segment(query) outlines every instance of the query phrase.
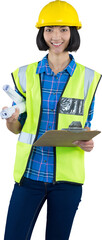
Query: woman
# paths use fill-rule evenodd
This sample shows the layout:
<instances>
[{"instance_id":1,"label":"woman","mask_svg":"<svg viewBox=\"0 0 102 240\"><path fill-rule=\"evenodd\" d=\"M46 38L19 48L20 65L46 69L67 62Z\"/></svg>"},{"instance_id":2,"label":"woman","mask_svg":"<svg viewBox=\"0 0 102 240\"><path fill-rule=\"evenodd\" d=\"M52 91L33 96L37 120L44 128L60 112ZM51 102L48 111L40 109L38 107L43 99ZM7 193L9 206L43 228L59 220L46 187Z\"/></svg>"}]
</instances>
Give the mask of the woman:
<instances>
[{"instance_id":1,"label":"woman","mask_svg":"<svg viewBox=\"0 0 102 240\"><path fill-rule=\"evenodd\" d=\"M26 99L27 113L19 115L19 111L17 108L14 113L7 121L7 128L15 134L20 133L18 141L14 171L14 175L15 183L9 207L4 240L21 240L30 239L36 221L39 213L46 199L47 201L47 219L45 240L68 240L71 231L72 223L82 195L82 187L85 178L84 173L84 151L90 152L94 146L93 140L87 141L78 141L73 143L73 147L33 147L32 144L42 135L49 130L68 128L71 123L80 121L83 128L90 130L92 117L93 117L94 99L95 92L100 79L101 75L92 70L87 68L80 64L76 63L73 56L68 52L77 51L80 45L80 37L78 31L81 27L76 10L68 3L61 1L54 1L46 5L42 10L39 16L38 22L36 26L39 30L37 37L37 45L40 50L48 50L48 54L38 63L34 63L27 66L21 67L12 73L12 75L17 91Z\"/></svg>"}]
</instances>

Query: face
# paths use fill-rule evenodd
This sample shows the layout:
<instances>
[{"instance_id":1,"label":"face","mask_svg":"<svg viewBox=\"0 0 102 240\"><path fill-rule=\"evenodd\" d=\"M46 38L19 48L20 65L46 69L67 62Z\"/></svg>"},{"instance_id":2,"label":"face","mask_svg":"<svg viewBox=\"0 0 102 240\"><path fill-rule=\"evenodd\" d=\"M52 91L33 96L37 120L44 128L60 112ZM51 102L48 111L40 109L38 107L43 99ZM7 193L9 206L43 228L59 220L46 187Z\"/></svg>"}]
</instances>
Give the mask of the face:
<instances>
[{"instance_id":1,"label":"face","mask_svg":"<svg viewBox=\"0 0 102 240\"><path fill-rule=\"evenodd\" d=\"M64 51L68 45L70 40L70 28L67 26L48 26L50 27L45 27L44 30L44 38L46 43L49 47L49 51L53 52L54 53L59 54L63 52L64 52Z\"/></svg>"}]
</instances>

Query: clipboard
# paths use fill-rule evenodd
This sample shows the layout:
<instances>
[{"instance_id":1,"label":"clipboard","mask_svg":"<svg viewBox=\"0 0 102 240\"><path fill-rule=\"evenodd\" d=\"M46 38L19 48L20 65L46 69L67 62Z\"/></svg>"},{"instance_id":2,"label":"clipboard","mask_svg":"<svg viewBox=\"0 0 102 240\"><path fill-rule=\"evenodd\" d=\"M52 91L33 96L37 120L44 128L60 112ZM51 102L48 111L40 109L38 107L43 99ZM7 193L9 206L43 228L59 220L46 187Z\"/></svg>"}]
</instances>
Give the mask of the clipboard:
<instances>
[{"instance_id":1,"label":"clipboard","mask_svg":"<svg viewBox=\"0 0 102 240\"><path fill-rule=\"evenodd\" d=\"M32 145L35 146L50 146L57 147L55 146L62 147L75 147L77 146L72 143L75 141L82 140L86 140L86 141L90 140L102 132L97 130L90 131L86 130L88 131L79 131L63 130L51 130L46 132Z\"/></svg>"}]
</instances>

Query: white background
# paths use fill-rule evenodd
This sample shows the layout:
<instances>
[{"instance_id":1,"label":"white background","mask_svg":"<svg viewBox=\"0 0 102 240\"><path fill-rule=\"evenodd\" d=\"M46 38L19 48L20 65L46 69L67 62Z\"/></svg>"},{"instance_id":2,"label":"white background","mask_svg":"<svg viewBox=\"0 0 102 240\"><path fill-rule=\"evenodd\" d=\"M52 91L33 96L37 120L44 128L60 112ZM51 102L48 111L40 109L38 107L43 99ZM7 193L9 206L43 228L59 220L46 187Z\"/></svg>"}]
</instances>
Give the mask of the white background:
<instances>
[{"instance_id":1,"label":"white background","mask_svg":"<svg viewBox=\"0 0 102 240\"><path fill-rule=\"evenodd\" d=\"M38 31L35 27L39 13L43 6L50 2L47 0L44 1L20 0L15 1L11 0L6 0L1 2L0 13L0 85L0 111L3 106L11 106L11 101L7 95L3 92L2 87L5 84L13 85L12 79L10 73L19 67L41 59L47 52L41 52L37 49L36 42L36 35ZM102 133L94 139L95 143L95 149L90 153L86 153L85 162L86 174L86 178L83 190L83 197L76 215L70 237L70 240L87 240L85 239L101 240L102 238L102 195L102 154L101 150L102 146ZM79 51L73 54L76 61L88 67L96 70L97 72L102 73L102 66L101 62L102 54L102 33L101 35L102 28L101 26L102 22L101 13L102 15L101 0L94 1L84 0L68 0L77 10L83 27L79 31L81 38L81 45ZM0 120L0 239L2 240L4 232L7 211L10 198L14 183L13 176L13 170L17 140L18 136L13 134L6 129L5 120ZM101 95L102 87L102 82L100 82L96 95L94 118L92 122L92 130L97 129L102 131L102 93ZM44 240L46 221L46 203L45 203L40 213L35 226L31 240Z\"/></svg>"}]
</instances>

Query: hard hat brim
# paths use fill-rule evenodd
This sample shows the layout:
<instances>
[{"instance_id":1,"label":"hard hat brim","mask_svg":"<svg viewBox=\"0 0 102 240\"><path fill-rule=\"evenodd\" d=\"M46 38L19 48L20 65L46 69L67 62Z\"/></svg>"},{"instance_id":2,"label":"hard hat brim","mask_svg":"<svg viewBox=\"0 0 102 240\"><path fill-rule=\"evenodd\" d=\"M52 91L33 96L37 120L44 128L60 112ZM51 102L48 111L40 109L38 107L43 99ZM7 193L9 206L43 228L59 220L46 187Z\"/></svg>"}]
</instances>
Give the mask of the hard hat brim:
<instances>
[{"instance_id":1,"label":"hard hat brim","mask_svg":"<svg viewBox=\"0 0 102 240\"><path fill-rule=\"evenodd\" d=\"M82 25L80 21L78 25L74 24L72 26L72 22L71 24L63 23L63 25L60 21L60 23L55 23L57 24L53 23L47 22L49 23L41 23L43 24L36 23L35 27L39 29L41 28L39 27L52 26L63 26L76 27L78 30L82 28Z\"/></svg>"}]
</instances>

